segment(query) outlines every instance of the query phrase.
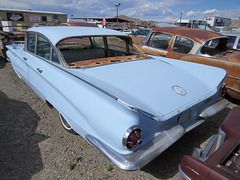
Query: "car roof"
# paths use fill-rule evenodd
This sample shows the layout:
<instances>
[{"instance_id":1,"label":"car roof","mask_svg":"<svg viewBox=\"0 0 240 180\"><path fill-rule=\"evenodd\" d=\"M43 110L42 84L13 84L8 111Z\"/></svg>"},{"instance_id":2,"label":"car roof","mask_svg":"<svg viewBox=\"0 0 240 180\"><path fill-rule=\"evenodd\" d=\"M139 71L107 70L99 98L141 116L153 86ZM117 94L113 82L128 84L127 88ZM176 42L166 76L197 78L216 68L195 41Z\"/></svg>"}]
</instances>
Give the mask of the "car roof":
<instances>
[{"instance_id":1,"label":"car roof","mask_svg":"<svg viewBox=\"0 0 240 180\"><path fill-rule=\"evenodd\" d=\"M229 36L240 36L240 32L220 32L223 34Z\"/></svg>"},{"instance_id":2,"label":"car roof","mask_svg":"<svg viewBox=\"0 0 240 180\"><path fill-rule=\"evenodd\" d=\"M216 32L199 29L192 28L176 27L163 27L159 28L155 28L154 27L153 32L164 32L169 33L175 35L180 35L191 38L192 39L197 42L201 43L201 44L205 42L209 39L220 38L226 37L226 36Z\"/></svg>"},{"instance_id":3,"label":"car roof","mask_svg":"<svg viewBox=\"0 0 240 180\"><path fill-rule=\"evenodd\" d=\"M45 26L43 27L34 27L27 30L29 32L34 32L42 34L48 38L51 41L53 45L55 45L61 40L69 37L86 36L124 36L128 37L128 35L118 31L110 29L93 27L86 27L66 26Z\"/></svg>"}]
</instances>

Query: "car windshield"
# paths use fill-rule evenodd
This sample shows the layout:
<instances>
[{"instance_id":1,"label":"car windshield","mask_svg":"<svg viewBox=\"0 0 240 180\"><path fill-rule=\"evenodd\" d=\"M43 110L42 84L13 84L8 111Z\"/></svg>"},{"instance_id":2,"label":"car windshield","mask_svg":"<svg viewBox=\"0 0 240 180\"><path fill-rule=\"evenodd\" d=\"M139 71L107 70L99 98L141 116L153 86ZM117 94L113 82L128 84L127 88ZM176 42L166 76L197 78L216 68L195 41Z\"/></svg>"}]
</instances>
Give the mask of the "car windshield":
<instances>
[{"instance_id":1,"label":"car windshield","mask_svg":"<svg viewBox=\"0 0 240 180\"><path fill-rule=\"evenodd\" d=\"M115 36L95 36L97 37L91 36L92 37L77 37L65 39L61 41L56 45L62 55L66 63L72 68L83 68L101 65L120 62L123 61L127 61L143 59L147 57L144 53L133 45L129 37Z\"/></svg>"},{"instance_id":2,"label":"car windshield","mask_svg":"<svg viewBox=\"0 0 240 180\"><path fill-rule=\"evenodd\" d=\"M222 56L224 52L228 49L227 44L228 38L219 38L217 39L212 39L207 41L203 46L200 51L200 53L204 55L217 56Z\"/></svg>"},{"instance_id":3,"label":"car windshield","mask_svg":"<svg viewBox=\"0 0 240 180\"><path fill-rule=\"evenodd\" d=\"M149 34L150 30L144 29L138 29L134 34L134 35L139 36L147 36Z\"/></svg>"}]
</instances>

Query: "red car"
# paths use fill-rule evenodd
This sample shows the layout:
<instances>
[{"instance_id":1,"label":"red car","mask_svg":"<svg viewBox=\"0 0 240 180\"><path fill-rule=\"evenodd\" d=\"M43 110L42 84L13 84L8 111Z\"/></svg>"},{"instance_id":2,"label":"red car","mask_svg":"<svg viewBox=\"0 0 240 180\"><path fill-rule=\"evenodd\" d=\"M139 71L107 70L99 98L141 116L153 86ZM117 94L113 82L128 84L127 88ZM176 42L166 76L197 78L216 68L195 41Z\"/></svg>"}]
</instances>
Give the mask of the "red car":
<instances>
[{"instance_id":1,"label":"red car","mask_svg":"<svg viewBox=\"0 0 240 180\"><path fill-rule=\"evenodd\" d=\"M225 180L229 179L234 180L240 180L240 106L233 108L227 117L222 124L219 129L219 134L213 137L208 144L202 152L199 148L195 148L193 155L193 157L185 155L182 159L181 163L179 167L179 175L178 180L188 180L192 179L197 180Z\"/></svg>"}]
</instances>

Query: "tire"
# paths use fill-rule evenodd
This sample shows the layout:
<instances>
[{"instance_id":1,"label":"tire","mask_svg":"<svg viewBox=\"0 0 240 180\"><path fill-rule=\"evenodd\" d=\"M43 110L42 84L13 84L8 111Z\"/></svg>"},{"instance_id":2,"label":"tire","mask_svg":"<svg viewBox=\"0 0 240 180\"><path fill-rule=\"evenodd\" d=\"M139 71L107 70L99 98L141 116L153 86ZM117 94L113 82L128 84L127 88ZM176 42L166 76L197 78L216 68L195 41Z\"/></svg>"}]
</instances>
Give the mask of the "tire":
<instances>
[{"instance_id":1,"label":"tire","mask_svg":"<svg viewBox=\"0 0 240 180\"><path fill-rule=\"evenodd\" d=\"M77 134L71 127L67 122L63 116L62 117L61 113L59 113L59 117L61 124L66 131L72 134L78 135Z\"/></svg>"}]
</instances>

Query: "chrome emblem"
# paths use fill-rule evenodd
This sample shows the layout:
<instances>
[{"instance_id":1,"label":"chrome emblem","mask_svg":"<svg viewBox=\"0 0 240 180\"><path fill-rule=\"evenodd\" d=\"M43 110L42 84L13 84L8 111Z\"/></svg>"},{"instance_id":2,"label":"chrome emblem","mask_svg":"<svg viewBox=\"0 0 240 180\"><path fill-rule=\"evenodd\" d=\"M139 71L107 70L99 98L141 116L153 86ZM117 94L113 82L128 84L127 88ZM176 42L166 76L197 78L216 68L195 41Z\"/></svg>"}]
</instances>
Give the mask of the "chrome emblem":
<instances>
[{"instance_id":1,"label":"chrome emblem","mask_svg":"<svg viewBox=\"0 0 240 180\"><path fill-rule=\"evenodd\" d=\"M185 89L182 88L182 87L174 85L173 87L172 85L172 90L178 94L183 96L187 94L186 93Z\"/></svg>"}]
</instances>

